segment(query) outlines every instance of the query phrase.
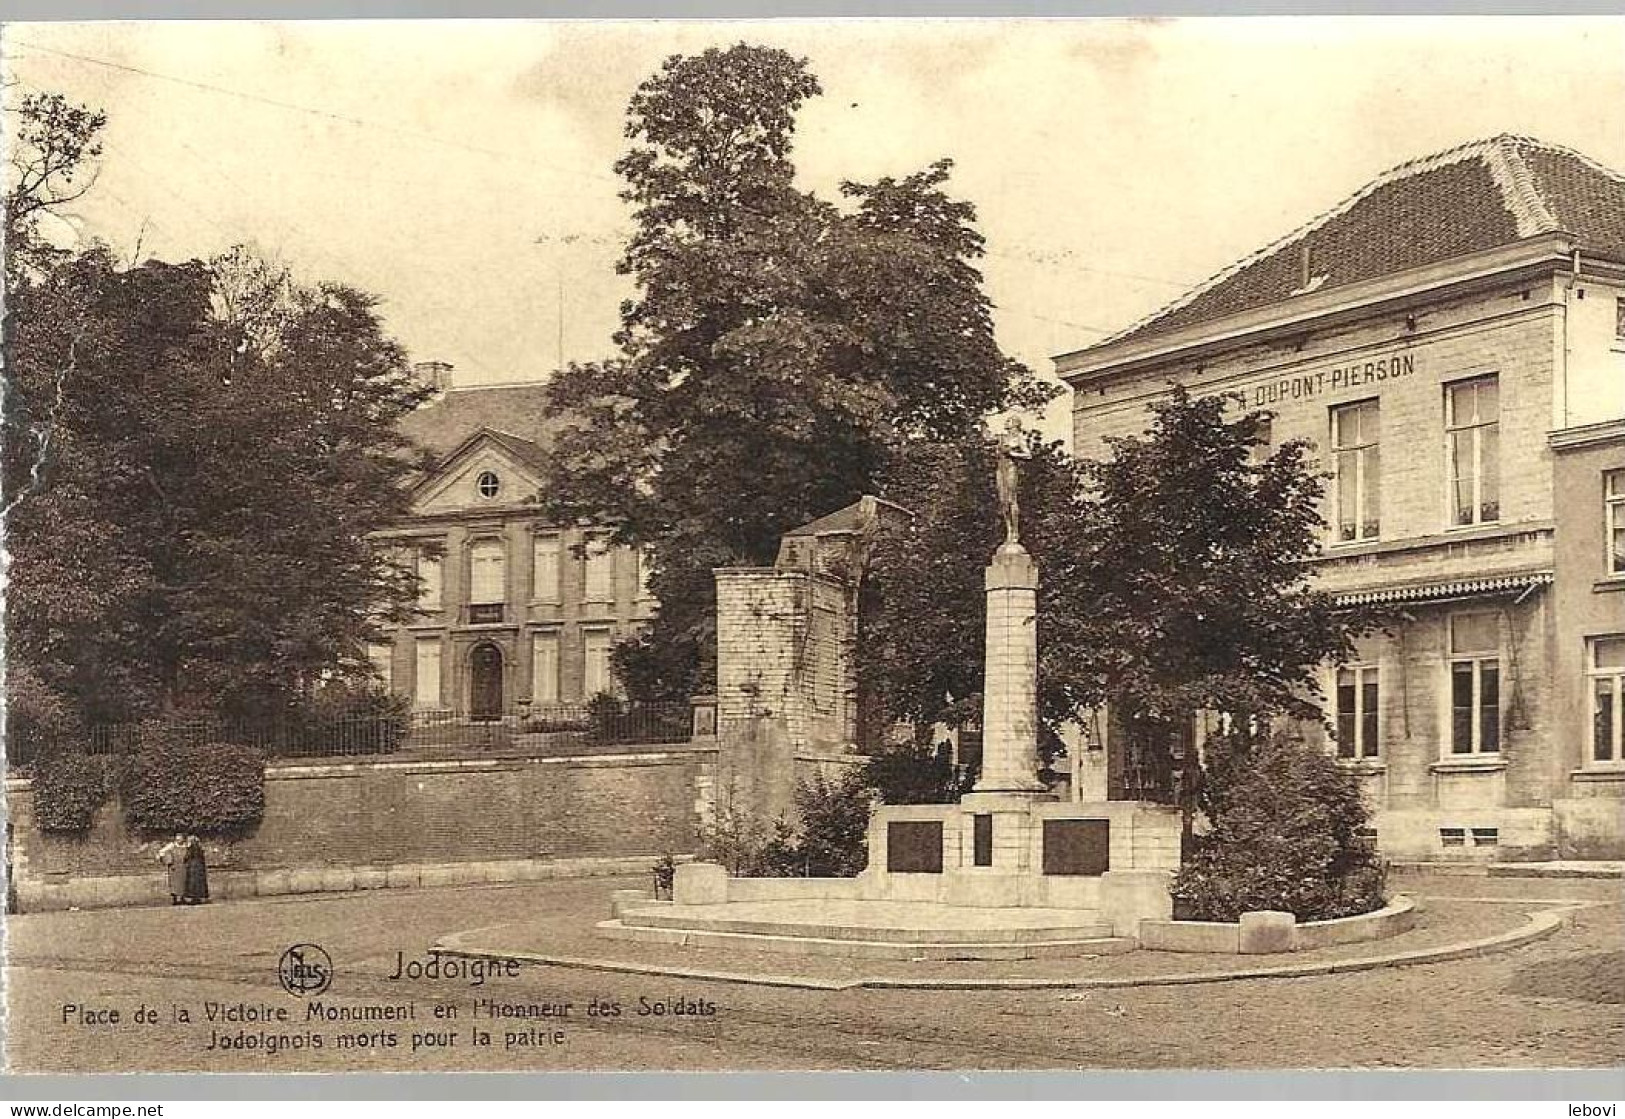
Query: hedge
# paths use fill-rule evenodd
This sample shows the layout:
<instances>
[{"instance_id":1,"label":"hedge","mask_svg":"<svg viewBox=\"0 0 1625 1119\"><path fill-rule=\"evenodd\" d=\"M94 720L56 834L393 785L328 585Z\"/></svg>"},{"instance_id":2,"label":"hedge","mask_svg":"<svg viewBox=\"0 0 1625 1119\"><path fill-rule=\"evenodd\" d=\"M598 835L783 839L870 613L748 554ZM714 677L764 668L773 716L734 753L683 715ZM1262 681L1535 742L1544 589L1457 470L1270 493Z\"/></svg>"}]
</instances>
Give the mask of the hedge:
<instances>
[{"instance_id":1,"label":"hedge","mask_svg":"<svg viewBox=\"0 0 1625 1119\"><path fill-rule=\"evenodd\" d=\"M251 747L215 742L189 742L182 738L147 736L140 751L130 760L123 779L122 796L126 817L131 826L146 831L209 834L238 833L257 824L264 815L264 757Z\"/></svg>"},{"instance_id":2,"label":"hedge","mask_svg":"<svg viewBox=\"0 0 1625 1119\"><path fill-rule=\"evenodd\" d=\"M82 833L91 829L97 812L109 797L112 790L108 760L75 750L48 753L37 760L33 768L34 813L39 828L45 832Z\"/></svg>"}]
</instances>

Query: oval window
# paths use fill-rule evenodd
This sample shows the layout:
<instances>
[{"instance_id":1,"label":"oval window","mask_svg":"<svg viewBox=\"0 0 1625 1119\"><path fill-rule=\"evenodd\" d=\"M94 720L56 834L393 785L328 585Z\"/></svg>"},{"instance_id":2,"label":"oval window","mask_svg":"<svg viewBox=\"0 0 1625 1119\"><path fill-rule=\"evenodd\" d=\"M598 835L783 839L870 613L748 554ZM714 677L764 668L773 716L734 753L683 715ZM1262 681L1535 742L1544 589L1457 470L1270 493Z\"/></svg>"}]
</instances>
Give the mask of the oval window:
<instances>
[{"instance_id":1,"label":"oval window","mask_svg":"<svg viewBox=\"0 0 1625 1119\"><path fill-rule=\"evenodd\" d=\"M500 480L494 472L484 471L478 475L476 483L477 490L481 497L488 499L493 498L500 492Z\"/></svg>"}]
</instances>

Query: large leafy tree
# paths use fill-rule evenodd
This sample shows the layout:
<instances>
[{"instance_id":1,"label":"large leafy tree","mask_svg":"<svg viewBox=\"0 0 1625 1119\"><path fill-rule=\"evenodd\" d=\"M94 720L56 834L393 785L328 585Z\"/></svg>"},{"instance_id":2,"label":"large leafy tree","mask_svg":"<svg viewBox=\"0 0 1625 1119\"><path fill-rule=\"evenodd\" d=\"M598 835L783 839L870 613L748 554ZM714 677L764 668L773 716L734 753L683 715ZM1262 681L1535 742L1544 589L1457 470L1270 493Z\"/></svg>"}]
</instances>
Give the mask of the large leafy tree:
<instances>
[{"instance_id":1,"label":"large leafy tree","mask_svg":"<svg viewBox=\"0 0 1625 1119\"><path fill-rule=\"evenodd\" d=\"M1238 731L1263 729L1274 717L1320 719L1318 668L1347 658L1354 638L1380 621L1368 612L1345 610L1315 586L1308 561L1318 553L1325 528L1318 511L1323 484L1302 441L1267 447L1264 412L1243 412L1224 396L1193 397L1178 385L1153 411L1144 435L1109 440L1106 458L1073 463L1058 448L1031 441L1021 471L1022 540L1039 565L1039 712L1049 746L1062 722L1108 703L1120 738L1128 739L1119 794L1182 795L1192 805L1199 776L1188 733L1198 711L1224 712ZM954 724L978 719L983 681L983 569L1001 534L993 483L994 444L980 437L906 456L889 475L885 495L916 512L911 525L874 545L866 587L860 667L867 693L881 704L883 718Z\"/></svg>"},{"instance_id":2,"label":"large leafy tree","mask_svg":"<svg viewBox=\"0 0 1625 1119\"><path fill-rule=\"evenodd\" d=\"M1130 744L1129 766L1141 771L1141 781L1176 794L1188 809L1195 805L1201 767L1189 737L1197 711L1222 712L1241 739L1262 732L1274 718L1322 719L1318 669L1349 658L1355 638L1382 623L1374 612L1344 608L1316 585L1309 561L1320 553L1325 529L1319 510L1324 487L1307 442L1291 439L1269 450L1266 412L1242 410L1230 395L1193 396L1179 385L1152 407L1152 423L1142 436L1109 439L1109 457L1081 464L1086 496L1060 576L1063 606L1047 619L1046 666L1064 665L1080 702L1110 702L1115 724Z\"/></svg>"},{"instance_id":3,"label":"large leafy tree","mask_svg":"<svg viewBox=\"0 0 1625 1119\"><path fill-rule=\"evenodd\" d=\"M907 523L877 537L870 549L863 588L859 673L861 689L872 707L867 720L872 733L898 722L911 723L923 737L933 724L960 725L979 721L983 688L985 625L984 569L1005 535L994 486L997 460L1009 447L978 431L952 443L921 444L898 457L883 480L884 495L913 513ZM1052 635L1047 621L1059 610L1075 608L1063 573L1072 561L1076 521L1083 511L1081 479L1074 464L1059 445L1028 435L1019 449L1021 540L1040 568L1038 647L1042 658ZM1047 669L1039 679L1039 702L1044 723L1050 731L1072 715L1086 686L1057 658L1044 658Z\"/></svg>"},{"instance_id":4,"label":"large leafy tree","mask_svg":"<svg viewBox=\"0 0 1625 1119\"><path fill-rule=\"evenodd\" d=\"M122 264L104 246L74 251L49 248L38 227L41 215L72 200L86 180L102 116L42 94L17 105L19 146L6 199L7 283L0 495L9 561L5 623L9 676L26 681L42 712L64 704L81 719L120 719L181 706L260 712L298 696L318 674L362 672L361 644L410 596L409 579L373 554L367 533L406 512L402 481L417 466L395 424L417 401L400 347L384 333L373 298L339 285L299 286L281 269L240 248L212 262Z\"/></svg>"},{"instance_id":5,"label":"large leafy tree","mask_svg":"<svg viewBox=\"0 0 1625 1119\"><path fill-rule=\"evenodd\" d=\"M626 127L629 149L617 165L636 224L620 267L636 281L637 295L624 306L614 360L562 370L554 384L554 408L577 419L557 440L549 503L555 515L592 517L617 524L623 541L651 546L659 613L647 634L617 651L618 668L635 696L677 698L710 684L714 668L712 567L770 563L783 531L849 503L870 489L903 447L972 429L990 411L1033 403L1044 397L1026 370L1000 353L975 261L983 249L971 206L946 194L947 161L905 177L844 186L841 206L796 188L791 157L795 111L821 89L803 61L777 49L740 45L671 59L632 98Z\"/></svg>"},{"instance_id":6,"label":"large leafy tree","mask_svg":"<svg viewBox=\"0 0 1625 1119\"><path fill-rule=\"evenodd\" d=\"M226 312L216 268L200 262L122 267L103 249L78 254L13 292L8 307L5 491L11 567L7 617L8 652L99 720L189 705L260 712L297 696L319 673L359 671L361 644L409 591L404 577L373 554L366 534L406 511L400 482L414 465L394 425L415 400L399 347L384 335L370 298L345 287L288 288L286 313L273 336Z\"/></svg>"}]
</instances>

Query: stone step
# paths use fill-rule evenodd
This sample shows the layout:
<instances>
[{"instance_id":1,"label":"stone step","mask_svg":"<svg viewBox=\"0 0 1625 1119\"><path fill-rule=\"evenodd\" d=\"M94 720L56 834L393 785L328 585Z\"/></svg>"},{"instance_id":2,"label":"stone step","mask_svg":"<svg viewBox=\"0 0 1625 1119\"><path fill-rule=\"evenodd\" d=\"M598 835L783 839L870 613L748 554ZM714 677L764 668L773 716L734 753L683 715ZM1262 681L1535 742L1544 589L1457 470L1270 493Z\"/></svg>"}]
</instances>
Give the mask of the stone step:
<instances>
[{"instance_id":1,"label":"stone step","mask_svg":"<svg viewBox=\"0 0 1625 1119\"><path fill-rule=\"evenodd\" d=\"M1076 958L1127 952L1137 948L1135 940L1110 936L1023 942L910 942L750 933L645 925L629 925L615 919L597 924L597 933L610 939L676 946L848 958L943 961L958 960L1008 960Z\"/></svg>"},{"instance_id":2,"label":"stone step","mask_svg":"<svg viewBox=\"0 0 1625 1119\"><path fill-rule=\"evenodd\" d=\"M918 927L876 923L838 925L801 921L756 919L627 907L619 916L623 926L821 940L879 942L895 944L1029 944L1066 942L1110 938L1113 929L1090 911L1078 911L1077 918L1063 926Z\"/></svg>"}]
</instances>

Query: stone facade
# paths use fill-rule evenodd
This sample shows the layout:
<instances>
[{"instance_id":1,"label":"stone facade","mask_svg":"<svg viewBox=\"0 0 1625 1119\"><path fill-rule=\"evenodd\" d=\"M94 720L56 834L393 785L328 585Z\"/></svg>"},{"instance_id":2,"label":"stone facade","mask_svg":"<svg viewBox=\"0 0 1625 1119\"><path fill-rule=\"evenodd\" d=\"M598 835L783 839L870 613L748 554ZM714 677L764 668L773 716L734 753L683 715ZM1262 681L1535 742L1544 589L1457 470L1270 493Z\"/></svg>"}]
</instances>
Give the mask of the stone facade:
<instances>
[{"instance_id":1,"label":"stone facade","mask_svg":"<svg viewBox=\"0 0 1625 1119\"><path fill-rule=\"evenodd\" d=\"M794 817L794 792L798 784L815 776L833 778L860 761L856 677L857 601L868 534L907 514L905 510L871 496L785 534L773 567L717 568L717 732L720 745L716 800L770 820Z\"/></svg>"},{"instance_id":2,"label":"stone facade","mask_svg":"<svg viewBox=\"0 0 1625 1119\"><path fill-rule=\"evenodd\" d=\"M527 711L543 716L550 705L579 706L598 692L618 690L607 660L613 644L638 631L654 612L642 556L630 548L607 545L607 532L592 526L551 524L538 516L535 501L542 483L549 430L541 417L545 385L449 388L406 421L407 434L442 456L434 470L414 487L411 519L376 535L395 561L418 574L423 589L415 617L369 651L379 675L393 692L410 698L417 709L458 717L504 717Z\"/></svg>"},{"instance_id":3,"label":"stone facade","mask_svg":"<svg viewBox=\"0 0 1625 1119\"><path fill-rule=\"evenodd\" d=\"M855 729L855 695L851 681L854 614L850 585L818 572L772 568L726 568L717 570L718 726L726 728L759 721L771 722L796 747L844 748L852 745Z\"/></svg>"},{"instance_id":4,"label":"stone facade","mask_svg":"<svg viewBox=\"0 0 1625 1119\"><path fill-rule=\"evenodd\" d=\"M1625 757L1620 752L1621 732L1598 714L1598 692L1620 692L1609 685L1617 674L1598 664L1597 648L1625 631L1625 543L1619 535L1625 524L1625 436L1625 419L1555 430L1550 439L1554 461L1554 489L1570 499L1559 503L1553 599L1555 642L1550 699L1553 723L1560 729L1548 772L1559 855L1564 858L1620 857L1620 817L1625 814ZM1624 338L1614 352L1625 353Z\"/></svg>"},{"instance_id":5,"label":"stone facade","mask_svg":"<svg viewBox=\"0 0 1625 1119\"><path fill-rule=\"evenodd\" d=\"M1625 599L1605 570L1603 476L1625 466L1625 261L1603 229L1601 256L1572 233L1528 231L1391 273L1353 272L1342 287L1314 277L1317 252L1332 273L1367 259L1359 240L1389 220L1362 207L1404 212L1403 194L1417 180L1476 158L1505 158L1493 145L1482 152L1446 153L1394 174L1174 306L1240 307L1208 318L1171 312L1056 362L1074 390L1075 450L1096 457L1107 438L1143 432L1151 404L1176 380L1196 393L1234 393L1246 407L1271 410L1270 445L1304 439L1327 479L1325 552L1313 563L1319 584L1346 602L1386 604L1404 612L1394 630L1362 640L1354 662L1324 672L1328 722L1338 733L1326 743L1364 782L1382 850L1403 859L1491 859L1623 854L1620 760L1589 757L1592 713L1586 657L1598 637L1625 634ZM1270 299L1248 275L1280 258L1302 261L1303 286ZM1625 225L1619 177L1585 163L1613 223ZM1478 230L1470 198L1432 220ZM1249 283L1254 290L1220 299L1211 292Z\"/></svg>"}]
</instances>

